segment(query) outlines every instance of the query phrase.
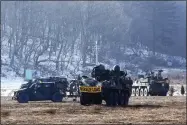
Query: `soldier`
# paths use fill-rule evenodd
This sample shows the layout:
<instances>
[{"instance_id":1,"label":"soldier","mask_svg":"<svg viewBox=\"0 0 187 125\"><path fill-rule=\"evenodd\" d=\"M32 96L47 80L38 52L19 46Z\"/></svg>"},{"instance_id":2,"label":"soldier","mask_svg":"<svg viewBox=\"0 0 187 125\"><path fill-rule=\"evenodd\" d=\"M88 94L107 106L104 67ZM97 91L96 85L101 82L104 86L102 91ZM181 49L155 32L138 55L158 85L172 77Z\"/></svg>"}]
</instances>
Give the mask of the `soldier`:
<instances>
[{"instance_id":1,"label":"soldier","mask_svg":"<svg viewBox=\"0 0 187 125\"><path fill-rule=\"evenodd\" d=\"M74 91L75 93L77 89L76 83L77 82L72 80L70 83L70 94L72 97Z\"/></svg>"},{"instance_id":2,"label":"soldier","mask_svg":"<svg viewBox=\"0 0 187 125\"><path fill-rule=\"evenodd\" d=\"M120 76L120 67L117 65L116 64L113 68L112 72L111 70L111 75L116 76Z\"/></svg>"},{"instance_id":3,"label":"soldier","mask_svg":"<svg viewBox=\"0 0 187 125\"><path fill-rule=\"evenodd\" d=\"M161 74L162 70L159 70L158 73L157 77L158 79L162 79L162 75Z\"/></svg>"},{"instance_id":4,"label":"soldier","mask_svg":"<svg viewBox=\"0 0 187 125\"><path fill-rule=\"evenodd\" d=\"M175 91L173 86L171 86L170 89L170 94L168 95L173 96L174 91Z\"/></svg>"},{"instance_id":5,"label":"soldier","mask_svg":"<svg viewBox=\"0 0 187 125\"><path fill-rule=\"evenodd\" d=\"M120 76L124 75L124 72L120 72L120 67L117 65L116 64L113 68L113 69L110 73L110 79L114 80L115 82L115 84L119 84Z\"/></svg>"},{"instance_id":6,"label":"soldier","mask_svg":"<svg viewBox=\"0 0 187 125\"><path fill-rule=\"evenodd\" d=\"M181 89L181 95L184 95L185 93L184 86L182 84Z\"/></svg>"},{"instance_id":7,"label":"soldier","mask_svg":"<svg viewBox=\"0 0 187 125\"><path fill-rule=\"evenodd\" d=\"M154 77L154 72L151 71L150 75L151 73L151 79L154 79L155 75Z\"/></svg>"},{"instance_id":8,"label":"soldier","mask_svg":"<svg viewBox=\"0 0 187 125\"><path fill-rule=\"evenodd\" d=\"M148 78L150 77L150 72L146 71L145 77Z\"/></svg>"},{"instance_id":9,"label":"soldier","mask_svg":"<svg viewBox=\"0 0 187 125\"><path fill-rule=\"evenodd\" d=\"M121 71L120 72L120 68L119 65L115 65L113 69L110 74L113 78L114 77L118 78L122 76L126 76L127 74L127 72Z\"/></svg>"}]
</instances>

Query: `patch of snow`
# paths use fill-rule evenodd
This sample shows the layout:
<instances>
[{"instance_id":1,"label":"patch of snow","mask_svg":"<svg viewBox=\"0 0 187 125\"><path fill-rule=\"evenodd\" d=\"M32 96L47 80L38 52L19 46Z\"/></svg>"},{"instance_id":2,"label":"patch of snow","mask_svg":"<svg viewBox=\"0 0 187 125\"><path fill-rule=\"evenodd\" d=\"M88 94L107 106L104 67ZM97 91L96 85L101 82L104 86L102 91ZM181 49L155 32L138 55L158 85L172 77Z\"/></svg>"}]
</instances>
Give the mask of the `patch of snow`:
<instances>
[{"instance_id":1,"label":"patch of snow","mask_svg":"<svg viewBox=\"0 0 187 125\"><path fill-rule=\"evenodd\" d=\"M17 77L16 79L16 77L11 79L8 79L1 77L1 88L6 89L16 89L20 87L21 85L21 84L25 83L24 79L22 78Z\"/></svg>"}]
</instances>

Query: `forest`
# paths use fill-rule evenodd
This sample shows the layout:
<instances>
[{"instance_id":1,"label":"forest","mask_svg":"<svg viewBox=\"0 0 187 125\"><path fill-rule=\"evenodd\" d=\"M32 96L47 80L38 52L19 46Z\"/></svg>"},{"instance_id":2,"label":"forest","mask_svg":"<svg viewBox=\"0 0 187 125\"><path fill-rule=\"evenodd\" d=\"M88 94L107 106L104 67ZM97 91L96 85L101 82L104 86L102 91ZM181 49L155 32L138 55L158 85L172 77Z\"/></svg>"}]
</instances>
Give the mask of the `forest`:
<instances>
[{"instance_id":1,"label":"forest","mask_svg":"<svg viewBox=\"0 0 187 125\"><path fill-rule=\"evenodd\" d=\"M26 69L31 69L38 70L43 74L58 75L67 72L72 75L76 75L82 71L86 71L86 67L95 65L96 56L95 55L95 43L98 42L98 61L110 66L114 64L124 64L126 69L132 70L138 67L140 69L147 70L155 66L169 67L168 62L172 63L172 67L186 67L186 3L181 1L177 2L173 1L151 1L147 2L141 1L72 1L3 1L1 4L1 55L2 77L8 75L7 71L14 71L19 76L23 76Z\"/></svg>"}]
</instances>

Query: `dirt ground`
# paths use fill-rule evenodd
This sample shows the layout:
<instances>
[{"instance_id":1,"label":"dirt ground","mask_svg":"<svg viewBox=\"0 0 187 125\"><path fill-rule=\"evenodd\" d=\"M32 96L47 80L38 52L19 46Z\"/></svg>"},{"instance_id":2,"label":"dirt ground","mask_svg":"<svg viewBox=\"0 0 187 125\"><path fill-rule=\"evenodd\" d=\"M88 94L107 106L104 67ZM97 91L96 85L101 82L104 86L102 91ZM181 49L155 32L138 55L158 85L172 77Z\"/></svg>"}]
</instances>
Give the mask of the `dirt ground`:
<instances>
[{"instance_id":1,"label":"dirt ground","mask_svg":"<svg viewBox=\"0 0 187 125\"><path fill-rule=\"evenodd\" d=\"M1 97L1 124L60 124L70 123L75 124L97 124L101 123L106 124L110 123L115 124L130 124L128 123L137 124L186 124L186 96L160 97L147 97L131 97L129 107L106 107L105 105L97 106L99 105L86 106L82 106L77 102L72 102L71 100L61 103L54 103L49 101L45 102L30 102L27 104L19 104L15 101L10 100L10 98Z\"/></svg>"}]
</instances>

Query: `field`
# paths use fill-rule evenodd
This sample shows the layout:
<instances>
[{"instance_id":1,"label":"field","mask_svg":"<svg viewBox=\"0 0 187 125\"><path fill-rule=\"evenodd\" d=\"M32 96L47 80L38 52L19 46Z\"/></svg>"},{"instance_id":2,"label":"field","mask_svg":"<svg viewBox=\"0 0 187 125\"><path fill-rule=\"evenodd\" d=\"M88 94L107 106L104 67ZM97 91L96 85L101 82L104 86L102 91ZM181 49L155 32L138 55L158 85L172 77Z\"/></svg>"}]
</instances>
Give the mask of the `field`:
<instances>
[{"instance_id":1,"label":"field","mask_svg":"<svg viewBox=\"0 0 187 125\"><path fill-rule=\"evenodd\" d=\"M186 124L186 94L183 96L180 95L180 91L181 85L184 85L186 91L186 79L172 79L170 85L174 87L175 91L174 96L158 97L130 97L130 103L128 107L107 107L104 105L99 106L95 105L89 106L81 106L78 102L74 102L70 99L69 99L62 103L53 103L49 101L43 102L30 102L27 104L19 104L15 101L12 101L10 97L4 97L9 95L8 89L12 89L11 86L5 87L5 92L1 90L1 124L61 124L66 124L64 123L73 124L116 124ZM9 83L4 85L10 85L10 83L16 83L11 81ZM6 80L2 82L7 83Z\"/></svg>"},{"instance_id":2,"label":"field","mask_svg":"<svg viewBox=\"0 0 187 125\"><path fill-rule=\"evenodd\" d=\"M49 101L47 102L30 102L27 104L19 104L15 101L10 100L10 98L1 97L1 124L26 124L30 123L35 124L61 124L65 123L80 124L97 124L101 123L106 124L130 124L128 123L137 124L186 124L186 96L177 96L169 97L171 96L161 97L153 97L147 96L149 97L131 97L129 107L107 107L104 105L99 106L95 105L89 106L82 106L77 102L72 102L70 99L65 102L61 103L53 103Z\"/></svg>"}]
</instances>

